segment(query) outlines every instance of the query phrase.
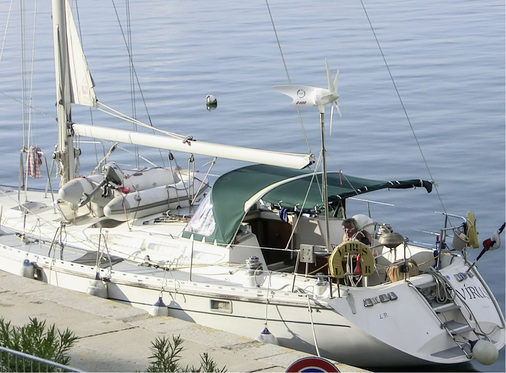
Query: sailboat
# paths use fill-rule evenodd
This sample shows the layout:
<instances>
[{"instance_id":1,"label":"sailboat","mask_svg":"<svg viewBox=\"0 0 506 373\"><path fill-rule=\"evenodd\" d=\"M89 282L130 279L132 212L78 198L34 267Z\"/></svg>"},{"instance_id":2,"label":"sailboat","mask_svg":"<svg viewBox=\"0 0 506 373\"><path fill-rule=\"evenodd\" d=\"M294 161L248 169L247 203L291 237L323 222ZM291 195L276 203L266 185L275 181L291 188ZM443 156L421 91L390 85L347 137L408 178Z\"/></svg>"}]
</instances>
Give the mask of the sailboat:
<instances>
[{"instance_id":1,"label":"sailboat","mask_svg":"<svg viewBox=\"0 0 506 373\"><path fill-rule=\"evenodd\" d=\"M417 178L406 180L376 180L308 167L316 161L314 155L277 152L207 143L187 137L139 133L74 122L71 112L72 105L100 106L67 0L53 0L53 22L59 138L53 157L60 171L58 192L7 187L0 188L0 270L145 309L155 316L171 316L361 367L383 367L460 364L476 360L484 364L493 364L505 342L505 321L497 301L477 268L468 261L466 249L480 245L473 212L460 216L444 213L436 244L414 244L387 223L364 215L347 216L347 200L380 190L415 189L413 193L432 192L433 182ZM102 171L85 176L75 175L76 137L84 137L243 161L249 164L220 175L211 187L205 176L191 169L123 169L116 163L103 158L97 166ZM325 107L337 100L337 78L332 80L327 66L329 88L298 87L294 104L318 106L323 128ZM26 172L42 172L38 148L26 149ZM345 241L345 227L350 222L355 233ZM292 95L292 87L278 87L279 91Z\"/></svg>"}]
</instances>

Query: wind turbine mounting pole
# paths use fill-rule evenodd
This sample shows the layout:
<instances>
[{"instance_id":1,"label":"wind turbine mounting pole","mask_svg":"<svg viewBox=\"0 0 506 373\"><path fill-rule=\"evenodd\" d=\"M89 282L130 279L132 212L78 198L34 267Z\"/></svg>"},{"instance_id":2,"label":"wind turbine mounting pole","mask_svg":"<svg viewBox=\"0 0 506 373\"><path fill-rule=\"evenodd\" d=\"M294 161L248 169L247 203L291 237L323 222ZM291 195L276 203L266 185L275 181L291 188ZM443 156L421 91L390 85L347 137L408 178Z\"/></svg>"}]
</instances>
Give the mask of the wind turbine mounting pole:
<instances>
[{"instance_id":1,"label":"wind turbine mounting pole","mask_svg":"<svg viewBox=\"0 0 506 373\"><path fill-rule=\"evenodd\" d=\"M328 192L327 187L327 176L326 157L325 134L324 118L324 114L325 106L319 107L320 116L321 138L322 164L323 172L322 177L323 191L323 195L325 214L326 238L326 248L329 253L331 251L330 242L330 235L329 212Z\"/></svg>"},{"instance_id":2,"label":"wind turbine mounting pole","mask_svg":"<svg viewBox=\"0 0 506 373\"><path fill-rule=\"evenodd\" d=\"M330 103L331 107L330 128L332 128L332 120L334 105L341 117L341 113L335 101L340 97L337 93L337 87L339 72L337 72L334 81L331 78L327 60L325 60L328 84L328 89L309 86L295 85L280 86L272 87L276 90L293 98L291 105L297 107L312 107L317 106L320 114L321 143L323 175L322 179L323 187L323 196L325 212L326 236L326 245L327 251L330 251L329 207L328 194L326 160L326 152L324 130L324 119L325 105Z\"/></svg>"}]
</instances>

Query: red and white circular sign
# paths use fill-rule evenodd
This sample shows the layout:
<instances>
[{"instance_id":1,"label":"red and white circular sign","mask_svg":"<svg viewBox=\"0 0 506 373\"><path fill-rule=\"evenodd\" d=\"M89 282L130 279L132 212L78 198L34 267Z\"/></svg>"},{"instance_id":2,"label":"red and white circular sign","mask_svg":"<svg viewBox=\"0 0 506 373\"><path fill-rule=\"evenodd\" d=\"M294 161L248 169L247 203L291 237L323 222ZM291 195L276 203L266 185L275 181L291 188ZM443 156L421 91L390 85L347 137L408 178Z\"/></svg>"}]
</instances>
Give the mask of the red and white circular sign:
<instances>
[{"instance_id":1,"label":"red and white circular sign","mask_svg":"<svg viewBox=\"0 0 506 373\"><path fill-rule=\"evenodd\" d=\"M298 360L289 366L286 372L289 373L340 373L339 369L333 364L327 360L319 357L306 357Z\"/></svg>"}]
</instances>

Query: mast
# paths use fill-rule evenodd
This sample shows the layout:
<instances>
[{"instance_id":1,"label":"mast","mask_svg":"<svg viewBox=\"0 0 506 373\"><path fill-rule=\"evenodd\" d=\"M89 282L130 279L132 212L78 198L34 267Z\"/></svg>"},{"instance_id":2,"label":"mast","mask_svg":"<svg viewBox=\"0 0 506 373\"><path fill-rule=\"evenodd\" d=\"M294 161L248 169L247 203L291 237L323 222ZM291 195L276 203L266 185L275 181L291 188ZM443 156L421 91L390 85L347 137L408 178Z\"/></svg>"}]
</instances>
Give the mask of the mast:
<instances>
[{"instance_id":1,"label":"mast","mask_svg":"<svg viewBox=\"0 0 506 373\"><path fill-rule=\"evenodd\" d=\"M66 4L66 0L52 0L53 26L56 87L56 99L58 130L58 148L54 154L54 158L60 162L61 186L75 177L74 166L74 155L73 138L71 124L71 91L69 69L69 59L67 33L66 14L67 9Z\"/></svg>"}]
</instances>

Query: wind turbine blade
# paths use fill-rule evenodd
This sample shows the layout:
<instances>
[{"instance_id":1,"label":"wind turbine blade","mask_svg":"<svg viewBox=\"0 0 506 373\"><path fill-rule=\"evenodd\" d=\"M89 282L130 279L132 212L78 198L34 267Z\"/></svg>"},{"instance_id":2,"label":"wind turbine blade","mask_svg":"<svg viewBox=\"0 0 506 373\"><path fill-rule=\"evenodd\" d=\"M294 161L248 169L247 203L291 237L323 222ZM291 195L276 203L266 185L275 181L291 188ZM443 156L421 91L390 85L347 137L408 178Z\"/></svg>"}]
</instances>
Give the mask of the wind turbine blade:
<instances>
[{"instance_id":1,"label":"wind turbine blade","mask_svg":"<svg viewBox=\"0 0 506 373\"><path fill-rule=\"evenodd\" d=\"M330 120L329 133L330 137L332 135L332 131L333 117L333 113L334 105L332 105L331 107L330 116Z\"/></svg>"},{"instance_id":2,"label":"wind turbine blade","mask_svg":"<svg viewBox=\"0 0 506 373\"><path fill-rule=\"evenodd\" d=\"M334 90L333 92L337 94L338 82L339 75L339 71L338 69L334 80Z\"/></svg>"},{"instance_id":3,"label":"wind turbine blade","mask_svg":"<svg viewBox=\"0 0 506 373\"><path fill-rule=\"evenodd\" d=\"M334 102L336 108L340 117L342 117L342 114L338 105L337 106L337 102Z\"/></svg>"},{"instance_id":4,"label":"wind turbine blade","mask_svg":"<svg viewBox=\"0 0 506 373\"><path fill-rule=\"evenodd\" d=\"M331 78L330 71L328 64L328 62L326 58L325 60L326 68L328 83L328 89L332 94L335 90L335 86Z\"/></svg>"}]
</instances>

